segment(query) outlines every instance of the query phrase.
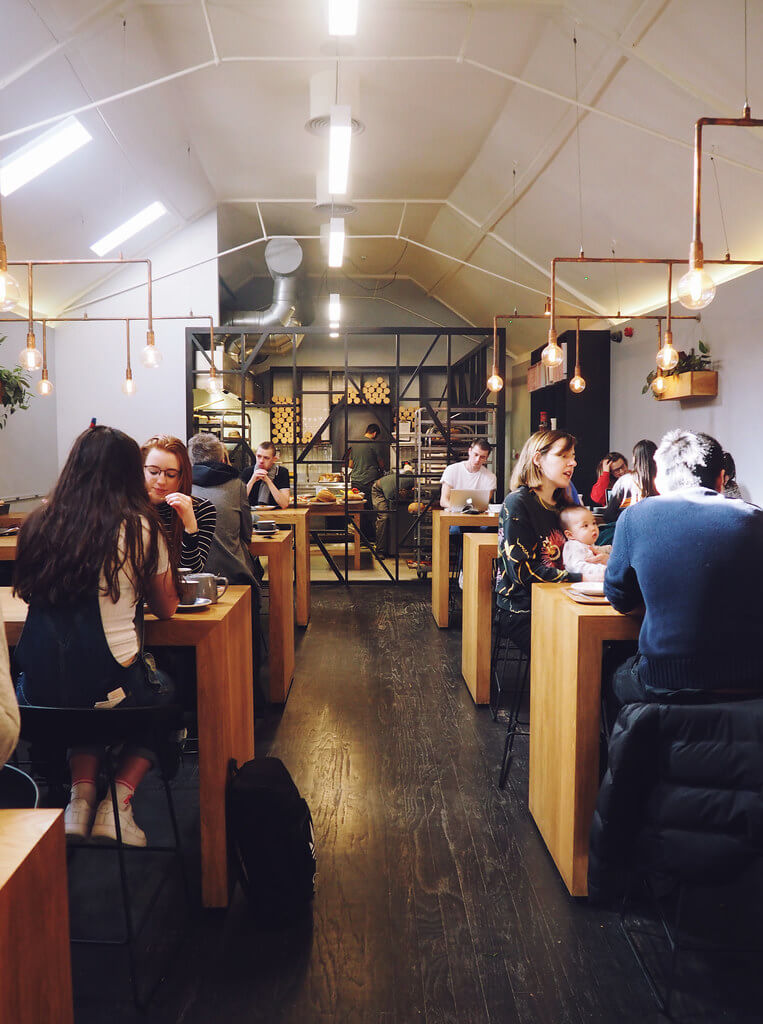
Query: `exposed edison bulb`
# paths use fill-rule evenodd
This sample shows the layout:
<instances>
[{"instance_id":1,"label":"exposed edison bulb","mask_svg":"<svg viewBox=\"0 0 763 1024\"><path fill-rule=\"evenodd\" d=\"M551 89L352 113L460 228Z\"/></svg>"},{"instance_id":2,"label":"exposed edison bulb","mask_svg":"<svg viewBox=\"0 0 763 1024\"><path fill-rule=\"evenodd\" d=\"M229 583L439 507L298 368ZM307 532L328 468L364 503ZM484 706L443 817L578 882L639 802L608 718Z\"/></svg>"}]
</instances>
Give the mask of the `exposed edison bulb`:
<instances>
[{"instance_id":1,"label":"exposed edison bulb","mask_svg":"<svg viewBox=\"0 0 763 1024\"><path fill-rule=\"evenodd\" d=\"M544 316L551 316L551 302L550 297L547 297L545 301L544 310Z\"/></svg>"},{"instance_id":2,"label":"exposed edison bulb","mask_svg":"<svg viewBox=\"0 0 763 1024\"><path fill-rule=\"evenodd\" d=\"M5 312L11 311L18 303L20 299L20 292L18 284L12 276L5 270L0 271L0 311Z\"/></svg>"},{"instance_id":3,"label":"exposed edison bulb","mask_svg":"<svg viewBox=\"0 0 763 1024\"><path fill-rule=\"evenodd\" d=\"M653 393L657 396L665 392L665 379L660 372L653 380L651 385Z\"/></svg>"},{"instance_id":4,"label":"exposed edison bulb","mask_svg":"<svg viewBox=\"0 0 763 1024\"><path fill-rule=\"evenodd\" d=\"M155 368L159 366L162 361L162 353L152 342L144 347L141 353L141 361L143 366L147 368Z\"/></svg>"},{"instance_id":5,"label":"exposed edison bulb","mask_svg":"<svg viewBox=\"0 0 763 1024\"><path fill-rule=\"evenodd\" d=\"M656 357L656 361L658 368L664 371L669 371L674 369L678 363L679 359L679 355L672 343L672 332L666 331L663 345L659 350Z\"/></svg>"},{"instance_id":6,"label":"exposed edison bulb","mask_svg":"<svg viewBox=\"0 0 763 1024\"><path fill-rule=\"evenodd\" d=\"M561 365L564 359L564 353L562 349L558 344L555 330L553 328L549 330L547 346L542 350L541 357L542 362L545 366L552 367L556 367Z\"/></svg>"},{"instance_id":7,"label":"exposed edison bulb","mask_svg":"<svg viewBox=\"0 0 763 1024\"><path fill-rule=\"evenodd\" d=\"M42 353L36 347L34 334L30 331L27 336L27 345L20 352L18 358L18 362L21 367L26 370L32 371L40 369L43 363Z\"/></svg>"},{"instance_id":8,"label":"exposed edison bulb","mask_svg":"<svg viewBox=\"0 0 763 1024\"><path fill-rule=\"evenodd\" d=\"M578 394L582 393L586 387L586 381L580 374L576 372L569 384L570 389L573 393Z\"/></svg>"},{"instance_id":9,"label":"exposed edison bulb","mask_svg":"<svg viewBox=\"0 0 763 1024\"><path fill-rule=\"evenodd\" d=\"M677 296L680 303L686 308L692 310L699 310L708 306L715 296L716 286L711 276L705 271L703 266L697 266L691 268L680 280L678 284Z\"/></svg>"},{"instance_id":10,"label":"exposed edison bulb","mask_svg":"<svg viewBox=\"0 0 763 1024\"><path fill-rule=\"evenodd\" d=\"M122 383L122 390L124 394L129 396L134 394L136 390L136 386L132 376L132 372L128 369L125 374L125 378Z\"/></svg>"},{"instance_id":11,"label":"exposed edison bulb","mask_svg":"<svg viewBox=\"0 0 763 1024\"><path fill-rule=\"evenodd\" d=\"M494 373L487 379L487 388L492 392L498 392L504 387L504 382L500 375Z\"/></svg>"},{"instance_id":12,"label":"exposed edison bulb","mask_svg":"<svg viewBox=\"0 0 763 1024\"><path fill-rule=\"evenodd\" d=\"M36 389L39 395L44 396L50 395L53 391L53 385L48 378L47 374L47 370L43 370L42 378L36 383Z\"/></svg>"},{"instance_id":13,"label":"exposed edison bulb","mask_svg":"<svg viewBox=\"0 0 763 1024\"><path fill-rule=\"evenodd\" d=\"M223 383L217 374L213 366L210 371L207 388L211 395L212 394L218 395L222 393L223 389Z\"/></svg>"}]
</instances>

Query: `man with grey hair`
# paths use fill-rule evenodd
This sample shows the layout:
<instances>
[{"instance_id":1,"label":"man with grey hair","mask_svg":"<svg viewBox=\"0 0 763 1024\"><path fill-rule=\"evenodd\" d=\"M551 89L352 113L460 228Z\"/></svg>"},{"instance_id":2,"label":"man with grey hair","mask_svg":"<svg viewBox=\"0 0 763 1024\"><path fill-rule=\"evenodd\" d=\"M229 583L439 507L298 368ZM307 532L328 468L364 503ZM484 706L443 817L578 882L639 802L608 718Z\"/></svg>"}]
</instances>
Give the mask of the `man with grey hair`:
<instances>
[{"instance_id":1,"label":"man with grey hair","mask_svg":"<svg viewBox=\"0 0 763 1024\"><path fill-rule=\"evenodd\" d=\"M763 613L763 510L739 500L723 498L723 451L721 445L707 434L675 429L664 436L655 454L657 496L645 499L627 508L619 518L604 581L604 593L616 609L625 614L643 605L645 612L639 638L638 652L615 671L611 685L616 704L645 701L668 701L690 696L721 700L732 694L763 693L763 661L758 640Z\"/></svg>"}]
</instances>

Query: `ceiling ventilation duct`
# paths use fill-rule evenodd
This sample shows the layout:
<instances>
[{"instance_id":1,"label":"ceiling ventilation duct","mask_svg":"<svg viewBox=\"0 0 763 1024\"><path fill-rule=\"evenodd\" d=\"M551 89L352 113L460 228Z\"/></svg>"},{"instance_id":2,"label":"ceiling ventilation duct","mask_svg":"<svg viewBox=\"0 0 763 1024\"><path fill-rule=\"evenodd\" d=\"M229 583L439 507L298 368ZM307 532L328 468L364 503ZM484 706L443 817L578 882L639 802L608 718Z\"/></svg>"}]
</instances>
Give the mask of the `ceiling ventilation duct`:
<instances>
[{"instance_id":1,"label":"ceiling ventilation duct","mask_svg":"<svg viewBox=\"0 0 763 1024\"><path fill-rule=\"evenodd\" d=\"M272 304L266 309L241 311L232 314L223 326L234 327L246 330L242 347L240 335L226 340L225 348L229 355L238 363L245 361L263 333L269 334L258 354L258 363L272 355L281 355L291 350L291 335L276 332L279 328L301 326L312 321L312 313L307 302L299 294L300 279L297 275L302 263L303 252L295 238L273 238L267 244L264 254L267 268L274 281ZM296 335L297 346L301 343L304 335Z\"/></svg>"}]
</instances>

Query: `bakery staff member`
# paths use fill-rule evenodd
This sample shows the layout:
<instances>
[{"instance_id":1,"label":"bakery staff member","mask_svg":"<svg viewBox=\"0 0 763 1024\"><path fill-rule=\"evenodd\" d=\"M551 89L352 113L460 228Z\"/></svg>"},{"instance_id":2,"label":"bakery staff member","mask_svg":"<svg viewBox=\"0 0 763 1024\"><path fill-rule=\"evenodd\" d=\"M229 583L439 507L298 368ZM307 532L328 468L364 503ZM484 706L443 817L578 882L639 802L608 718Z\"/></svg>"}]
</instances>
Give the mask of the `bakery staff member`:
<instances>
[{"instance_id":1,"label":"bakery staff member","mask_svg":"<svg viewBox=\"0 0 763 1024\"><path fill-rule=\"evenodd\" d=\"M275 445L270 441L265 441L259 444L255 454L256 463L242 471L241 478L245 483L250 506L265 505L285 509L290 503L290 479L288 469L277 464Z\"/></svg>"}]
</instances>

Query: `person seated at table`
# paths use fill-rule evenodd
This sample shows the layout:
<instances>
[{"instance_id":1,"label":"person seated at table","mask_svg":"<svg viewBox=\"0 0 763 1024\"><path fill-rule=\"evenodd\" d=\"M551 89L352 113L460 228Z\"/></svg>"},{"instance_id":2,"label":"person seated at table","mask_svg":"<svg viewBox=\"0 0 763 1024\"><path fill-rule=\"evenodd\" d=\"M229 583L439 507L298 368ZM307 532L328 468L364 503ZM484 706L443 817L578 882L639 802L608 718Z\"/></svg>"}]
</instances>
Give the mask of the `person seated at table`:
<instances>
[{"instance_id":1,"label":"person seated at table","mask_svg":"<svg viewBox=\"0 0 763 1024\"><path fill-rule=\"evenodd\" d=\"M496 475L485 467L493 447L485 437L476 437L469 447L466 460L449 465L443 472L441 478L441 488L440 505L443 509L450 510L450 498L453 490L463 490L489 492L489 501L497 487ZM458 532L458 527L451 528L451 532Z\"/></svg>"},{"instance_id":2,"label":"person seated at table","mask_svg":"<svg viewBox=\"0 0 763 1024\"><path fill-rule=\"evenodd\" d=\"M591 511L580 505L574 505L562 510L559 518L566 539L563 550L563 563L566 570L581 574L583 581L603 581L606 566L611 549L610 545L597 546L596 541L599 535L599 528Z\"/></svg>"},{"instance_id":3,"label":"person seated at table","mask_svg":"<svg viewBox=\"0 0 763 1024\"><path fill-rule=\"evenodd\" d=\"M642 439L634 445L632 456L632 470L620 476L613 487L611 497L602 515L605 523L614 523L625 509L647 497L655 496L658 492L655 483L656 468L654 458L656 446L652 440Z\"/></svg>"},{"instance_id":4,"label":"person seated at table","mask_svg":"<svg viewBox=\"0 0 763 1024\"><path fill-rule=\"evenodd\" d=\"M154 435L141 446L144 465L145 485L149 500L158 514L167 537L173 565L197 572L204 571L215 530L216 516L215 506L207 500L192 496L192 470L186 447L178 438L168 435Z\"/></svg>"},{"instance_id":5,"label":"person seated at table","mask_svg":"<svg viewBox=\"0 0 763 1024\"><path fill-rule=\"evenodd\" d=\"M723 487L722 492L725 498L744 498L736 480L736 471L735 462L732 456L729 452L724 451L723 456Z\"/></svg>"},{"instance_id":6,"label":"person seated at table","mask_svg":"<svg viewBox=\"0 0 763 1024\"><path fill-rule=\"evenodd\" d=\"M373 508L379 515L378 520L376 549L379 555L384 556L388 554L388 543L390 514L396 509L398 500L408 501L412 497L415 481L412 466L407 462L400 468L399 481L396 472L391 472L374 482L371 489Z\"/></svg>"},{"instance_id":7,"label":"person seated at table","mask_svg":"<svg viewBox=\"0 0 763 1024\"><path fill-rule=\"evenodd\" d=\"M576 465L575 454L576 437L561 431L543 430L535 433L525 442L511 476L510 493L506 496L499 516L498 537L499 568L496 580L496 624L502 636L508 636L526 655L530 653L531 586L536 582L580 581L580 573L566 571L561 560L564 539L558 515L567 505L566 492Z\"/></svg>"},{"instance_id":8,"label":"person seated at table","mask_svg":"<svg viewBox=\"0 0 763 1024\"><path fill-rule=\"evenodd\" d=\"M617 707L625 703L695 698L724 700L733 695L763 693L763 663L760 656L760 624L763 619L763 510L744 502L725 499L721 493L723 477L723 450L713 436L675 429L664 436L655 455L659 495L630 506L618 520L613 547L604 579L604 593L614 608L623 613L645 606L637 654L626 659L614 672L610 689Z\"/></svg>"},{"instance_id":9,"label":"person seated at table","mask_svg":"<svg viewBox=\"0 0 763 1024\"><path fill-rule=\"evenodd\" d=\"M141 649L142 602L159 618L171 618L179 602L165 535L147 497L140 450L133 439L113 427L93 426L77 437L48 502L28 516L19 533L13 588L30 607L15 654L20 673L16 692L21 705L76 708L157 706L171 703L174 691L169 679L149 664ZM66 835L79 838L117 839L111 795L107 794L95 810L100 751L75 749L70 752L71 793L64 820ZM146 837L133 818L132 801L135 790L151 766L152 754L139 736L121 751L115 776L122 837L127 845L146 846Z\"/></svg>"},{"instance_id":10,"label":"person seated at table","mask_svg":"<svg viewBox=\"0 0 763 1024\"><path fill-rule=\"evenodd\" d=\"M8 649L2 615L0 610L0 771L15 748L19 737L20 723L20 715L11 676Z\"/></svg>"},{"instance_id":11,"label":"person seated at table","mask_svg":"<svg viewBox=\"0 0 763 1024\"><path fill-rule=\"evenodd\" d=\"M288 507L290 499L290 479L288 470L277 462L275 445L270 441L265 440L259 444L255 453L255 464L246 468L241 474L241 479L245 482L250 506L267 506L284 509Z\"/></svg>"},{"instance_id":12,"label":"person seated at table","mask_svg":"<svg viewBox=\"0 0 763 1024\"><path fill-rule=\"evenodd\" d=\"M205 567L207 571L226 577L230 583L251 586L252 637L255 673L255 703L261 703L257 683L260 661L260 590L255 565L249 550L252 533L252 515L245 486L234 467L229 464L226 449L222 442L211 433L201 433L189 438L188 453L192 467L193 486L192 496L211 502L216 508L215 529Z\"/></svg>"},{"instance_id":13,"label":"person seated at table","mask_svg":"<svg viewBox=\"0 0 763 1024\"><path fill-rule=\"evenodd\" d=\"M611 451L597 464L597 479L590 493L591 501L594 506L602 507L607 504L607 492L612 489L616 481L628 472L627 460L622 454L616 451Z\"/></svg>"}]
</instances>

